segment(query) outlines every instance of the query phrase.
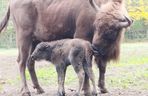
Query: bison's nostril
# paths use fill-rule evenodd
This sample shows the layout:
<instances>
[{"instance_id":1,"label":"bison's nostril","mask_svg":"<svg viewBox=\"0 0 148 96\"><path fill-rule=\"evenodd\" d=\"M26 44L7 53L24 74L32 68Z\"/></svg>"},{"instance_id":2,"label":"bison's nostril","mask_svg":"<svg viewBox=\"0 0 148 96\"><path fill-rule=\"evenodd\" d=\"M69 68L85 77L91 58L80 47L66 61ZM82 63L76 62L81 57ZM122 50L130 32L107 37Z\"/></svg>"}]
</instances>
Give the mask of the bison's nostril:
<instances>
[{"instance_id":1,"label":"bison's nostril","mask_svg":"<svg viewBox=\"0 0 148 96\"><path fill-rule=\"evenodd\" d=\"M133 22L133 19L129 19L128 22L130 26Z\"/></svg>"},{"instance_id":2,"label":"bison's nostril","mask_svg":"<svg viewBox=\"0 0 148 96\"><path fill-rule=\"evenodd\" d=\"M134 21L133 18L132 20L131 18L131 25Z\"/></svg>"}]
</instances>

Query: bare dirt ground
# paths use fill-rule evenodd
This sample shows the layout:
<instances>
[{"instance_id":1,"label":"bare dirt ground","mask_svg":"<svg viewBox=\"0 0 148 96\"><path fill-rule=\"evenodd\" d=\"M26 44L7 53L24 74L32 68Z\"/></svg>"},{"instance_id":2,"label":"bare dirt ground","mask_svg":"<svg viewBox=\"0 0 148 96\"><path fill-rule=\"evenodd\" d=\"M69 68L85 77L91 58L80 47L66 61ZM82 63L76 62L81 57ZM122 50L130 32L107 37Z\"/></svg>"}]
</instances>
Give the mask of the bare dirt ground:
<instances>
[{"instance_id":1,"label":"bare dirt ground","mask_svg":"<svg viewBox=\"0 0 148 96\"><path fill-rule=\"evenodd\" d=\"M20 95L19 91L20 93L20 86L21 86L20 82L18 82L15 84L10 84L11 80L15 80L19 76L18 65L16 62L16 56L0 56L0 96L18 96ZM128 89L124 89L116 88L109 87L109 89L108 87L109 93L105 94L100 94L99 92L98 96L148 96L148 90L141 90L133 88ZM57 87L48 85L42 85L43 89L45 90L45 93L40 95L38 95L36 94L34 88L33 90L32 85L30 81L28 83L29 88L31 92L32 96L55 96L57 89ZM74 85L68 85L70 86L65 86L66 88L66 92L67 96L73 96L75 92L76 91L72 91L68 89L72 89L76 90L77 87ZM112 75L117 74L113 72Z\"/></svg>"}]
</instances>

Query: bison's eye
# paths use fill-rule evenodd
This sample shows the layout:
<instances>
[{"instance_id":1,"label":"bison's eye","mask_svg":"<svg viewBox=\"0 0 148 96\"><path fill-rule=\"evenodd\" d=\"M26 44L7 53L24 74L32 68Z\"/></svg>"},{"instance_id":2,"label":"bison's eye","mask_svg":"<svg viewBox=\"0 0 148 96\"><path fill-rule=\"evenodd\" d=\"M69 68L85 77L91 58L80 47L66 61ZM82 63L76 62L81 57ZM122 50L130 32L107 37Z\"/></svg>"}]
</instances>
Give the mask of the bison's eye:
<instances>
[{"instance_id":1,"label":"bison's eye","mask_svg":"<svg viewBox=\"0 0 148 96\"><path fill-rule=\"evenodd\" d=\"M40 48L39 51L44 51L46 49L44 48Z\"/></svg>"},{"instance_id":2,"label":"bison's eye","mask_svg":"<svg viewBox=\"0 0 148 96\"><path fill-rule=\"evenodd\" d=\"M117 36L118 31L117 33L116 30L109 30L104 34L102 35L104 36L102 36L104 40L106 40L110 42L112 42L116 40Z\"/></svg>"}]
</instances>

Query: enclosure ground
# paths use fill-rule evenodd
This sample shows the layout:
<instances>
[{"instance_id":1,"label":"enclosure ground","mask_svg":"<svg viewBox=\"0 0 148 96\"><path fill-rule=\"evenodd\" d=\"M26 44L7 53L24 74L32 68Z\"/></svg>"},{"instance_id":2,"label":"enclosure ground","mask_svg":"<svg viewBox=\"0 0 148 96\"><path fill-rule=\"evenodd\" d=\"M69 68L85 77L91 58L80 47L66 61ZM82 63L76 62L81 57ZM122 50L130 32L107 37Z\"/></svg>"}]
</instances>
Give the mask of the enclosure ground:
<instances>
[{"instance_id":1,"label":"enclosure ground","mask_svg":"<svg viewBox=\"0 0 148 96\"><path fill-rule=\"evenodd\" d=\"M147 45L143 44L140 46L143 46L138 49L137 44L127 47L128 44L124 45L123 43L121 53L121 59L119 63L115 64L109 63L107 68L106 79L106 85L109 91L109 93L105 94L101 94L99 93L100 96L148 96L148 64L147 60L148 55L146 52L147 48L148 49ZM18 68L18 64L16 63L17 53L16 49L10 49L8 50L4 49L0 49L0 96L19 96L20 94L20 90L21 86ZM55 96L57 89L57 82L56 73L55 69L53 65L48 63L49 62L37 62L36 66L38 78L41 85L45 91L45 93L40 95L37 95L35 90L32 87L32 83L29 76L28 72L26 72L28 85L31 92L32 96ZM73 96L78 85L78 82L76 74L74 72L72 67L70 66L67 71L66 81L65 86L67 96ZM94 65L94 69L93 67L96 77L96 81L97 83L98 75L98 70L95 64ZM75 91L71 91L72 88ZM140 60L137 59L140 58Z\"/></svg>"}]
</instances>

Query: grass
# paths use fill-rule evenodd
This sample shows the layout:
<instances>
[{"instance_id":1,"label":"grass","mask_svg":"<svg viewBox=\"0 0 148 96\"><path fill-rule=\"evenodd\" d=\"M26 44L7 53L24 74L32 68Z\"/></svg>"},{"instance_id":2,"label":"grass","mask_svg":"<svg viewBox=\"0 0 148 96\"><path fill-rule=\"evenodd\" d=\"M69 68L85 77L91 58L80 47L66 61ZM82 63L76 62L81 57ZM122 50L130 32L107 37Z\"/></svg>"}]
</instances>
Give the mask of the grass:
<instances>
[{"instance_id":1,"label":"grass","mask_svg":"<svg viewBox=\"0 0 148 96\"><path fill-rule=\"evenodd\" d=\"M3 87L0 83L0 93L2 91Z\"/></svg>"},{"instance_id":2,"label":"grass","mask_svg":"<svg viewBox=\"0 0 148 96\"><path fill-rule=\"evenodd\" d=\"M120 61L112 65L115 66L127 66L132 65L147 64L148 62L148 43L123 43L121 46ZM115 62L111 62L111 64L113 63Z\"/></svg>"},{"instance_id":3,"label":"grass","mask_svg":"<svg viewBox=\"0 0 148 96\"><path fill-rule=\"evenodd\" d=\"M121 68L121 67L114 69L113 68L115 67L111 66L108 67L110 67L109 70L112 74L111 70L112 71L116 73L114 75L110 74L108 75L106 80L107 80L109 86L115 87L126 88L130 88L134 87L136 90L136 88L140 89L138 88L143 89L148 89L148 82L147 84L148 78L148 66L146 64L142 64L142 66L140 65L128 66L128 67L126 66L125 68L125 66Z\"/></svg>"},{"instance_id":4,"label":"grass","mask_svg":"<svg viewBox=\"0 0 148 96\"><path fill-rule=\"evenodd\" d=\"M5 48L1 48L0 51L0 55L9 56L17 56L18 51L17 50L16 48L7 49Z\"/></svg>"},{"instance_id":5,"label":"grass","mask_svg":"<svg viewBox=\"0 0 148 96\"><path fill-rule=\"evenodd\" d=\"M43 67L41 68L37 68L36 73L37 71L37 75L39 79L39 81L42 83L40 84L55 85L57 84L57 75L54 65L50 65L50 66ZM77 76L74 71L72 67L73 66L69 66L67 70L67 72L65 80L65 84L69 85L71 84L74 85L72 84L77 84L78 81ZM27 79L30 80L30 77L28 71L27 72Z\"/></svg>"},{"instance_id":6,"label":"grass","mask_svg":"<svg viewBox=\"0 0 148 96\"><path fill-rule=\"evenodd\" d=\"M107 68L106 79L107 84L106 85L110 88L114 87L126 89L129 88L141 89L148 90L148 82L147 84L148 78L148 51L148 43L123 43L121 46L121 54L119 62L116 63L112 62L109 63ZM37 75L39 79L39 82L43 85L57 85L57 76L56 71L54 67L54 65L50 64L49 65L43 66L38 68L38 66L36 69ZM69 66L67 71L66 80L66 85L73 85L78 84L78 81L77 76L73 70L72 66ZM17 56L17 50L15 49L0 49L0 55L13 56ZM96 75L96 81L98 78L98 67L97 69L95 65L93 68ZM30 80L30 77L28 71L27 72L27 79ZM15 84L19 82L15 82L20 80L19 76L18 75L18 80L14 80Z\"/></svg>"}]
</instances>

